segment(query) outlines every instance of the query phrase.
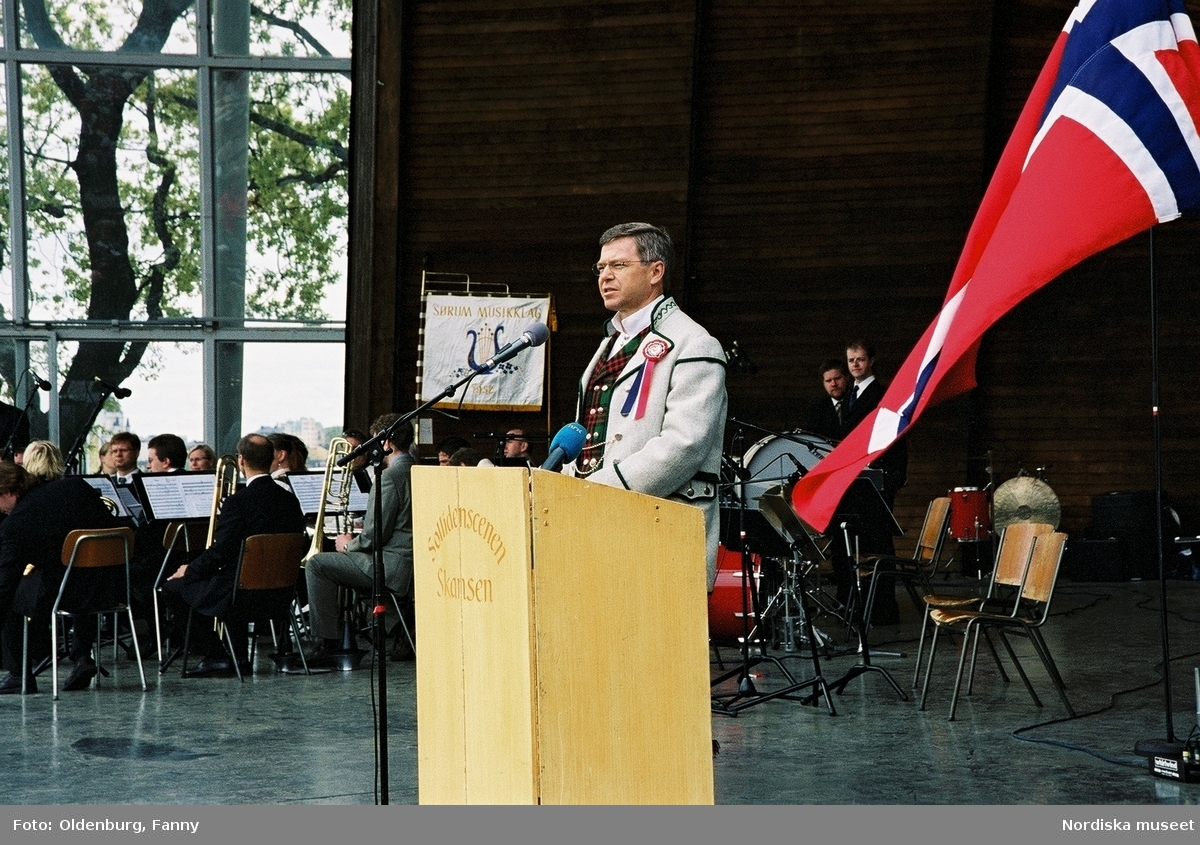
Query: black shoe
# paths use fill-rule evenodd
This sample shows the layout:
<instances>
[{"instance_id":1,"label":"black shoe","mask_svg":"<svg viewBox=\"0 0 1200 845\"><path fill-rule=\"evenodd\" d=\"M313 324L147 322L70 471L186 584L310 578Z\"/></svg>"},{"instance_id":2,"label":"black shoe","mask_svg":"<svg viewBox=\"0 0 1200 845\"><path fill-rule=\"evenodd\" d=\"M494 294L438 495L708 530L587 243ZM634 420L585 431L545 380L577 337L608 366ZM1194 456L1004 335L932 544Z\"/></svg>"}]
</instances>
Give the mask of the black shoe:
<instances>
[{"instance_id":1,"label":"black shoe","mask_svg":"<svg viewBox=\"0 0 1200 845\"><path fill-rule=\"evenodd\" d=\"M61 687L62 691L76 691L83 690L89 687L98 670L92 658L77 660L71 673Z\"/></svg>"},{"instance_id":2,"label":"black shoe","mask_svg":"<svg viewBox=\"0 0 1200 845\"><path fill-rule=\"evenodd\" d=\"M0 682L0 695L21 694L21 679L10 672ZM27 693L36 693L38 692L35 678L30 677L27 681Z\"/></svg>"},{"instance_id":3,"label":"black shoe","mask_svg":"<svg viewBox=\"0 0 1200 845\"><path fill-rule=\"evenodd\" d=\"M311 651L305 658L305 662L310 670L335 668L336 662L331 651L323 646L318 646Z\"/></svg>"},{"instance_id":4,"label":"black shoe","mask_svg":"<svg viewBox=\"0 0 1200 845\"><path fill-rule=\"evenodd\" d=\"M197 677L230 676L234 674L234 668L232 662L226 658L219 658L205 657L196 666L186 672L186 677Z\"/></svg>"}]
</instances>

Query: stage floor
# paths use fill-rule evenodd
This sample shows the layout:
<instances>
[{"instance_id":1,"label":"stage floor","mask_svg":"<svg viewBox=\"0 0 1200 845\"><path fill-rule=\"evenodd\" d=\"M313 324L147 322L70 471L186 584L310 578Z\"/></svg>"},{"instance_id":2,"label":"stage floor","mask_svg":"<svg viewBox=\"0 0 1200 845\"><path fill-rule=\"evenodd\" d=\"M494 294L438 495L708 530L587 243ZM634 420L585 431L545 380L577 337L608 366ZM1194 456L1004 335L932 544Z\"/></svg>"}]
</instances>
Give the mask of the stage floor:
<instances>
[{"instance_id":1,"label":"stage floor","mask_svg":"<svg viewBox=\"0 0 1200 845\"><path fill-rule=\"evenodd\" d=\"M1181 784L1153 777L1133 751L1135 741L1165 736L1157 583L1077 584L1062 582L1046 633L1079 717L1065 722L1066 712L1027 643L1015 642L1045 707L1035 707L1019 679L1003 684L990 658L982 654L974 695L961 701L956 722L947 719L956 650L942 648L926 713L917 710L917 694L910 689L919 618L905 595L900 595L901 624L876 628L874 649L905 652L905 657L875 657L910 696L902 701L877 672L857 677L835 701L838 714L785 699L760 702L734 717L714 714L716 800L720 804L1200 804L1200 784ZM367 669L311 677L278 674L264 656L252 678L181 679L176 668L164 676L152 675L150 692L142 693L134 667L124 659L100 686L50 699L48 673L41 677L39 695L0 697L0 718L8 734L0 762L0 792L6 804L375 804L374 677ZM1200 582L1171 581L1169 591L1175 731L1185 738L1195 721L1194 667L1200 665ZM389 799L394 805L418 801L414 663L388 663ZM654 686L655 645L647 642L647 663L630 670L644 673L647 707L660 706ZM859 660L851 653L824 661L824 675L833 681ZM760 691L778 688L780 673L766 663L755 670ZM787 659L797 677L808 677L810 661ZM736 649L721 651L727 666L739 660Z\"/></svg>"}]
</instances>

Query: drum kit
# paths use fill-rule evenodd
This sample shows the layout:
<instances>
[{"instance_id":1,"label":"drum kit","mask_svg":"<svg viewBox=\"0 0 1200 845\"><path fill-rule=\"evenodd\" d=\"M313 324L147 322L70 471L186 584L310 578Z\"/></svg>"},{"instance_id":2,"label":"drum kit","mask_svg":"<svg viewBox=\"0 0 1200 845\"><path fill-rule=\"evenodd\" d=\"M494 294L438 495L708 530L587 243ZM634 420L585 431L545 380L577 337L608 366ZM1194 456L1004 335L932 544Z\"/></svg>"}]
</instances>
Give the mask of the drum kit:
<instances>
[{"instance_id":1,"label":"drum kit","mask_svg":"<svg viewBox=\"0 0 1200 845\"><path fill-rule=\"evenodd\" d=\"M814 704L823 699L831 715L835 714L830 685L821 675L820 656L832 654L833 638L813 625L814 603L820 608L829 604L829 599L809 583L826 556L820 546L823 538L801 522L790 505L790 490L803 475L834 449L832 442L805 431L773 432L731 419L738 428L733 440L735 451L747 429L765 434L734 458L724 458L721 491L722 532L715 583L709 599L710 636L714 643L739 644L742 652L742 665L712 680L714 690L730 679L738 678L737 694L713 697L713 711L735 716L743 708L777 698ZM756 690L750 668L761 663L774 663L784 680L781 688L765 694ZM798 680L779 658L768 654L768 647L782 647L786 657L802 657L801 650L806 647L814 671L808 680Z\"/></svg>"},{"instance_id":2,"label":"drum kit","mask_svg":"<svg viewBox=\"0 0 1200 845\"><path fill-rule=\"evenodd\" d=\"M714 685L740 675L738 694L724 703L714 698L714 711L735 714L741 707L778 697L814 703L823 696L830 711L834 712L828 689L844 688L845 678L830 685L820 676L819 655L834 656L833 638L813 625L813 614L825 612L849 628L856 623L847 607L819 587L820 574L832 541L805 525L790 507L791 492L798 480L834 449L835 443L803 429L776 433L742 421L729 420L736 427L732 443L734 457L723 456L721 494L722 529L715 582L708 603L710 637L713 643L739 644L743 651L743 667L714 679ZM947 493L951 501L948 534L959 543L964 574L971 568L964 562L974 554L981 578L991 561L991 538L1013 522L1047 522L1057 527L1061 514L1058 499L1041 474L1037 477L1026 476L1023 467L1017 476L995 487L990 479L986 487L955 487ZM786 680L785 689L765 696L754 690L748 666L764 662L776 663ZM778 659L767 654L767 648L782 649L786 656L799 657L806 651L813 661L814 678L799 683ZM747 430L763 435L737 454ZM857 652L866 655L864 620ZM867 472L863 474L880 490L880 481ZM867 658L859 672L874 669Z\"/></svg>"}]
</instances>

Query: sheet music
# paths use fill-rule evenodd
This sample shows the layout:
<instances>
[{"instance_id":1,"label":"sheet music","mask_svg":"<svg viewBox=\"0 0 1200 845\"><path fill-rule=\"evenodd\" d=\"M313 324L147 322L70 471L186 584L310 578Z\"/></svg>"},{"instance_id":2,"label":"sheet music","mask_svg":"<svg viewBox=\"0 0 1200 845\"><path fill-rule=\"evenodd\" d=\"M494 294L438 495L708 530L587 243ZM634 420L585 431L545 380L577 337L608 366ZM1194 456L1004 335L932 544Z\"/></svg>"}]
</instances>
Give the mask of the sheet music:
<instances>
[{"instance_id":1,"label":"sheet music","mask_svg":"<svg viewBox=\"0 0 1200 845\"><path fill-rule=\"evenodd\" d=\"M118 506L130 515L136 522L140 523L143 519L144 513L144 509L141 503L137 498L132 488L128 485L114 486L117 493Z\"/></svg>"},{"instance_id":2,"label":"sheet music","mask_svg":"<svg viewBox=\"0 0 1200 845\"><path fill-rule=\"evenodd\" d=\"M116 503L120 517L134 517L125 501L118 494L117 488L109 476L79 476L88 484L99 491L101 495Z\"/></svg>"},{"instance_id":3,"label":"sheet music","mask_svg":"<svg viewBox=\"0 0 1200 845\"><path fill-rule=\"evenodd\" d=\"M162 474L146 474L139 476L137 482L144 492L144 503L154 520L173 520L207 518L211 516L215 479L215 473L178 472Z\"/></svg>"},{"instance_id":4,"label":"sheet music","mask_svg":"<svg viewBox=\"0 0 1200 845\"><path fill-rule=\"evenodd\" d=\"M302 509L306 516L315 515L319 509L320 497L324 481L324 473L299 473L287 475L286 479L300 503Z\"/></svg>"},{"instance_id":5,"label":"sheet music","mask_svg":"<svg viewBox=\"0 0 1200 845\"><path fill-rule=\"evenodd\" d=\"M324 473L300 473L288 475L287 480L298 499L306 516L315 516L319 508L321 492L324 485ZM352 513L366 511L367 494L359 491L357 485L351 479L348 509ZM326 505L327 512L337 507L336 497L331 493Z\"/></svg>"}]
</instances>

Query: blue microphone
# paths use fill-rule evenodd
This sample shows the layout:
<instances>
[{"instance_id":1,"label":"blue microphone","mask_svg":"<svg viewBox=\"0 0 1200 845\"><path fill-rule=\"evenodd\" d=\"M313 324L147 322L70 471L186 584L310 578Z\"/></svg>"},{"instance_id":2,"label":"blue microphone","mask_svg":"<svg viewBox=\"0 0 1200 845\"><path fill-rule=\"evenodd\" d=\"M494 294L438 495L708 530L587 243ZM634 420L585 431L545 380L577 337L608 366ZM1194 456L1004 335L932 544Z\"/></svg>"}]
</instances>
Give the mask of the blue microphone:
<instances>
[{"instance_id":1,"label":"blue microphone","mask_svg":"<svg viewBox=\"0 0 1200 845\"><path fill-rule=\"evenodd\" d=\"M565 463L575 460L582 451L586 438L586 429L577 422L572 422L561 428L551 441L549 455L540 468L556 472L561 470Z\"/></svg>"}]
</instances>

